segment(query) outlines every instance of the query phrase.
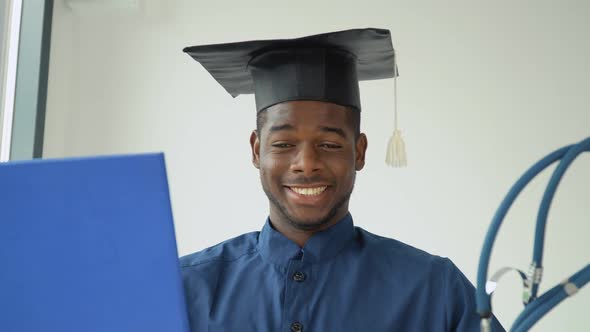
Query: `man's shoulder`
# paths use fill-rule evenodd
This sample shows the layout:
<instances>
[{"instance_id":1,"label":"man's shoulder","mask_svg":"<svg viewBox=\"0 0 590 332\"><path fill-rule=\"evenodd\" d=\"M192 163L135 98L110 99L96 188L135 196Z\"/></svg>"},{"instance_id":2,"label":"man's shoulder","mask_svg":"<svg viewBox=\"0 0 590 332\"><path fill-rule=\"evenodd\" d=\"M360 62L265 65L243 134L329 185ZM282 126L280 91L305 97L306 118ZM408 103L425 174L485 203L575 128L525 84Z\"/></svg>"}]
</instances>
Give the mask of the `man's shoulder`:
<instances>
[{"instance_id":1,"label":"man's shoulder","mask_svg":"<svg viewBox=\"0 0 590 332\"><path fill-rule=\"evenodd\" d=\"M258 237L260 232L256 231L243 234L233 238L224 241L213 246L209 247L197 252L180 257L180 265L182 269L193 268L215 262L227 263L235 261L245 256L251 255L257 251L257 247Z\"/></svg>"},{"instance_id":2,"label":"man's shoulder","mask_svg":"<svg viewBox=\"0 0 590 332\"><path fill-rule=\"evenodd\" d=\"M449 268L452 263L448 258L439 256L405 243L399 240L375 234L368 231L362 228L357 227L359 239L362 246L366 248L373 256L388 260L392 262L402 262L407 267L415 266L421 268L428 267L438 269L445 268Z\"/></svg>"}]
</instances>

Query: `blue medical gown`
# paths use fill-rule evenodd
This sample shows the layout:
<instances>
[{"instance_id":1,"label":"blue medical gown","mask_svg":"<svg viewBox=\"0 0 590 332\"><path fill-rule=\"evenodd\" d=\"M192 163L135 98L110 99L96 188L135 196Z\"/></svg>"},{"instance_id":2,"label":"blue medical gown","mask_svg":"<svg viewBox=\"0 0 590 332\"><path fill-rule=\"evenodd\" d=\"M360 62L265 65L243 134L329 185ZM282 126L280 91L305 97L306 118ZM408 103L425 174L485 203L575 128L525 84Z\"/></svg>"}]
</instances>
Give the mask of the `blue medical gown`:
<instances>
[{"instance_id":1,"label":"blue medical gown","mask_svg":"<svg viewBox=\"0 0 590 332\"><path fill-rule=\"evenodd\" d=\"M248 233L193 254L180 258L191 331L265 331L274 332L389 331L479 331L479 317L475 311L474 287L449 259L432 255L395 240L378 236L354 226L352 216L348 215L329 229L314 234L302 248L275 230L268 219L261 232ZM493 331L505 331L495 319Z\"/></svg>"}]
</instances>

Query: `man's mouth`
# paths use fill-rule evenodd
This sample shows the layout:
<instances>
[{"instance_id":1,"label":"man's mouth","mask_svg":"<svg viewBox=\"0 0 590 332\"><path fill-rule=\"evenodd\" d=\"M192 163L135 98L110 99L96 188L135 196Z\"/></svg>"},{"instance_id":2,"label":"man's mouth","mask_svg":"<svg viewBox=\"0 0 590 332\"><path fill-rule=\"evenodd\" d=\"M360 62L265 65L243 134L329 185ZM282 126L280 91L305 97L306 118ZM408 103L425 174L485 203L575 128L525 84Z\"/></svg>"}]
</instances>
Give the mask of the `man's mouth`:
<instances>
[{"instance_id":1,"label":"man's mouth","mask_svg":"<svg viewBox=\"0 0 590 332\"><path fill-rule=\"evenodd\" d=\"M319 186L315 187L287 187L296 193L300 195L307 196L317 196L319 195L327 189L327 186Z\"/></svg>"}]
</instances>

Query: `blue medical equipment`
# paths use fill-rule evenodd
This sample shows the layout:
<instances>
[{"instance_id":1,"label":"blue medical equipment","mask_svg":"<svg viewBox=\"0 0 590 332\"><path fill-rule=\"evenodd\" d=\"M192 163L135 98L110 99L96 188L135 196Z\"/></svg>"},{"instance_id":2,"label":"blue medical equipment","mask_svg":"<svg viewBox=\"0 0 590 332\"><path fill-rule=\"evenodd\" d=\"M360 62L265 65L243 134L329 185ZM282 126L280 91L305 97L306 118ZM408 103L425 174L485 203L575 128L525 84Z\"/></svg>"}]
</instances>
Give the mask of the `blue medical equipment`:
<instances>
[{"instance_id":1,"label":"blue medical equipment","mask_svg":"<svg viewBox=\"0 0 590 332\"><path fill-rule=\"evenodd\" d=\"M492 315L491 298L493 291L489 285L497 282L502 275L511 270L516 270L523 280L524 291L523 296L524 309L513 324L511 331L519 332L528 331L535 323L563 300L574 294L590 280L590 263L562 282L538 297L539 286L543 270L542 263L546 225L549 209L558 185L564 174L573 161L582 153L590 150L590 136L580 142L559 149L551 153L539 161L526 171L512 187L497 210L487 233L481 253L478 270L476 297L478 314L482 317L481 331L491 331L490 324ZM533 257L528 274L516 269L504 268L499 271L488 281L488 269L492 248L499 229L509 209L519 194L534 177L553 163L560 161L553 173L545 190L537 216Z\"/></svg>"}]
</instances>

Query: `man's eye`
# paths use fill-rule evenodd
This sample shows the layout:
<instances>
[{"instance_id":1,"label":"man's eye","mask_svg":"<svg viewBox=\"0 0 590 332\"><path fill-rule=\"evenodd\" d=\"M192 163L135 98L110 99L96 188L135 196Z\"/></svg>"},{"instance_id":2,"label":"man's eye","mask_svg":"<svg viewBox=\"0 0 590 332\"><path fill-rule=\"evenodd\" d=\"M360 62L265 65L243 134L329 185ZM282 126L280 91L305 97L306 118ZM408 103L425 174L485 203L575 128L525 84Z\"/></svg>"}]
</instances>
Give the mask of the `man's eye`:
<instances>
[{"instance_id":1,"label":"man's eye","mask_svg":"<svg viewBox=\"0 0 590 332\"><path fill-rule=\"evenodd\" d=\"M292 145L287 143L276 143L271 145L274 147L279 148L287 148L292 147Z\"/></svg>"},{"instance_id":2,"label":"man's eye","mask_svg":"<svg viewBox=\"0 0 590 332\"><path fill-rule=\"evenodd\" d=\"M340 145L336 144L326 143L322 143L324 144L320 144L320 147L328 149L340 149L341 147Z\"/></svg>"}]
</instances>

